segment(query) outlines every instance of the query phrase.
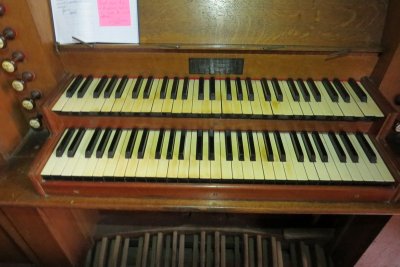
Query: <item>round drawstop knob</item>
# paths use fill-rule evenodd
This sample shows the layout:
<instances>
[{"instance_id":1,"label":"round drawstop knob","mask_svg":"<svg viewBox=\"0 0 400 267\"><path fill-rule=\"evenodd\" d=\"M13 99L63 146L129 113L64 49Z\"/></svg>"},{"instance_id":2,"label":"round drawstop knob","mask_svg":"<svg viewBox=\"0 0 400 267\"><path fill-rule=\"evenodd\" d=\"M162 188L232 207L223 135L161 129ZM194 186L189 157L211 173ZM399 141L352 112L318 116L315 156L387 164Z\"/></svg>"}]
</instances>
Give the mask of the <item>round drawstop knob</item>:
<instances>
[{"instance_id":1,"label":"round drawstop knob","mask_svg":"<svg viewBox=\"0 0 400 267\"><path fill-rule=\"evenodd\" d=\"M25 57L23 53L19 51L14 51L16 52L13 52L11 59L6 59L2 61L2 66L3 70L9 73L12 73L16 71L17 67L17 63L23 61Z\"/></svg>"},{"instance_id":2,"label":"round drawstop knob","mask_svg":"<svg viewBox=\"0 0 400 267\"><path fill-rule=\"evenodd\" d=\"M0 17L4 15L6 10L3 4L0 4Z\"/></svg>"},{"instance_id":3,"label":"round drawstop knob","mask_svg":"<svg viewBox=\"0 0 400 267\"><path fill-rule=\"evenodd\" d=\"M394 126L394 130L396 133L400 133L400 121L396 121L398 122L395 122Z\"/></svg>"},{"instance_id":4,"label":"round drawstop knob","mask_svg":"<svg viewBox=\"0 0 400 267\"><path fill-rule=\"evenodd\" d=\"M29 111L33 110L36 106L36 105L35 101L41 98L41 93L38 91L33 91L31 92L31 96L30 98L26 98L22 100L22 107L27 110Z\"/></svg>"},{"instance_id":5,"label":"round drawstop knob","mask_svg":"<svg viewBox=\"0 0 400 267\"><path fill-rule=\"evenodd\" d=\"M37 116L32 118L29 120L29 124L32 129L37 130L41 129L42 125L42 117L41 115L37 115Z\"/></svg>"},{"instance_id":6,"label":"round drawstop knob","mask_svg":"<svg viewBox=\"0 0 400 267\"><path fill-rule=\"evenodd\" d=\"M6 48L8 40L12 40L14 39L16 35L14 30L9 27L8 27L3 30L2 34L0 34L0 49L2 49Z\"/></svg>"},{"instance_id":7,"label":"round drawstop knob","mask_svg":"<svg viewBox=\"0 0 400 267\"><path fill-rule=\"evenodd\" d=\"M35 77L35 75L31 72L23 72L21 76L21 79L17 79L13 81L12 80L12 85L13 89L19 92L20 92L24 90L27 82L32 81Z\"/></svg>"}]
</instances>

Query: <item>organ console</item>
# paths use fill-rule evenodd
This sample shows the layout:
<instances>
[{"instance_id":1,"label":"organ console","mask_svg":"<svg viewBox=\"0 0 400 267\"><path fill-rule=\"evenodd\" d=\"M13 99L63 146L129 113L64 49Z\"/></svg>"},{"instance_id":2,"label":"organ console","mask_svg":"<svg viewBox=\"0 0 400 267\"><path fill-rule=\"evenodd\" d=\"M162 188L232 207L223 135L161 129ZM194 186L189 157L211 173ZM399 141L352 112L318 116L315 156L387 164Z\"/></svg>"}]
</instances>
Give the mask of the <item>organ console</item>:
<instances>
[{"instance_id":1,"label":"organ console","mask_svg":"<svg viewBox=\"0 0 400 267\"><path fill-rule=\"evenodd\" d=\"M77 215L69 209L78 208L91 209L107 218L109 210L195 212L330 214L398 214L400 194L400 157L393 144L394 133L398 132L399 106L393 104L400 89L397 76L400 59L399 39L397 32L399 4L393 0L371 0L367 6L356 1L236 1L186 1L182 0L138 1L140 36L140 44L83 44L61 45L55 42L50 3L46 0L0 1L0 57L1 63L0 118L4 126L0 136L0 178L0 186L11 192L0 198L0 220L3 206L19 205L39 210L40 221L53 222L51 214L72 218L71 225L57 222L61 230L52 227L48 232L56 236L53 245L65 242L60 250L67 255L70 266L79 261L73 255L72 243L90 232L74 220L88 216L91 225L98 217L88 213ZM77 226L83 234L75 240L64 235ZM35 144L27 156L18 156L31 142ZM353 229L349 219L341 230ZM56 208L67 208L69 215L61 214ZM3 209L12 218L12 210ZM286 225L294 226L294 220Z\"/></svg>"}]
</instances>

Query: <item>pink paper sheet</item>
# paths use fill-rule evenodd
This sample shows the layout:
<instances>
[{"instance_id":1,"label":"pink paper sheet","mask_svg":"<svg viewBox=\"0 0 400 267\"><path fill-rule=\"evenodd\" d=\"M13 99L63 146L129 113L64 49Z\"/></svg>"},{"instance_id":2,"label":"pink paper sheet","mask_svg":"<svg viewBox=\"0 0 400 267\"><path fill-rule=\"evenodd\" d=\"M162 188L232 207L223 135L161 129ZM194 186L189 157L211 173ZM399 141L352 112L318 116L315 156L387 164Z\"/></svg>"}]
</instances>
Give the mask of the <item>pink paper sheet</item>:
<instances>
[{"instance_id":1,"label":"pink paper sheet","mask_svg":"<svg viewBox=\"0 0 400 267\"><path fill-rule=\"evenodd\" d=\"M100 26L130 26L131 22L130 5L129 0L97 0L99 17Z\"/></svg>"}]
</instances>

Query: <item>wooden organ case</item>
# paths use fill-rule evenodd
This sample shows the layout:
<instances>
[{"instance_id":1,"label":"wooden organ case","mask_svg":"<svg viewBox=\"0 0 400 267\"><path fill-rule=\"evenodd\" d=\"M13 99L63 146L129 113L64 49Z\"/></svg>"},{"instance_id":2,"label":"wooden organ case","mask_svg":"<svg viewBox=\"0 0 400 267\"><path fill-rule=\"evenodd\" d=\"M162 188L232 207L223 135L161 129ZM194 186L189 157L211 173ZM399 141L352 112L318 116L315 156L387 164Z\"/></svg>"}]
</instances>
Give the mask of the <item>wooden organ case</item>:
<instances>
[{"instance_id":1,"label":"wooden organ case","mask_svg":"<svg viewBox=\"0 0 400 267\"><path fill-rule=\"evenodd\" d=\"M3 166L2 175L10 178L17 173L25 180L30 179L37 193L23 182L30 192L21 194L21 201L36 203L31 205L67 206L77 201L79 208L163 211L192 210L212 211L222 210L247 213L398 213L399 183L399 156L387 137L396 135L396 124L400 118L394 99L400 92L396 68L399 64L399 38L396 33L396 13L400 8L398 1L380 0L368 1L292 1L185 1L138 1L140 36L139 45L89 44L60 45L55 43L49 1L43 0L1 1L2 46L1 101L3 127L0 133L0 162ZM29 125L37 130L50 133L38 152L30 153L26 159L15 162L13 154L29 129ZM46 205L36 198L36 194L46 197ZM8 188L19 188L11 183ZM11 205L5 197L2 202Z\"/></svg>"}]
</instances>

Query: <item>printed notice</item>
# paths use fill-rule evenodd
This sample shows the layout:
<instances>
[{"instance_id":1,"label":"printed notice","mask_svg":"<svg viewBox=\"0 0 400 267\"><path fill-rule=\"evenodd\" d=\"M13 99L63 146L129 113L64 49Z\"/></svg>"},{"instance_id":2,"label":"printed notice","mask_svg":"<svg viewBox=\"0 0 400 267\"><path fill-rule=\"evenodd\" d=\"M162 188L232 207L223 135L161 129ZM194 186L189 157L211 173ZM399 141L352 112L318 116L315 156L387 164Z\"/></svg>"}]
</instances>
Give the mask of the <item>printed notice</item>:
<instances>
[{"instance_id":1,"label":"printed notice","mask_svg":"<svg viewBox=\"0 0 400 267\"><path fill-rule=\"evenodd\" d=\"M130 5L129 0L97 0L99 17L100 21L100 26L130 26L131 24Z\"/></svg>"},{"instance_id":2,"label":"printed notice","mask_svg":"<svg viewBox=\"0 0 400 267\"><path fill-rule=\"evenodd\" d=\"M78 40L88 43L139 43L139 38L137 0L51 0L51 3L56 40L59 44L67 44L78 43Z\"/></svg>"}]
</instances>

